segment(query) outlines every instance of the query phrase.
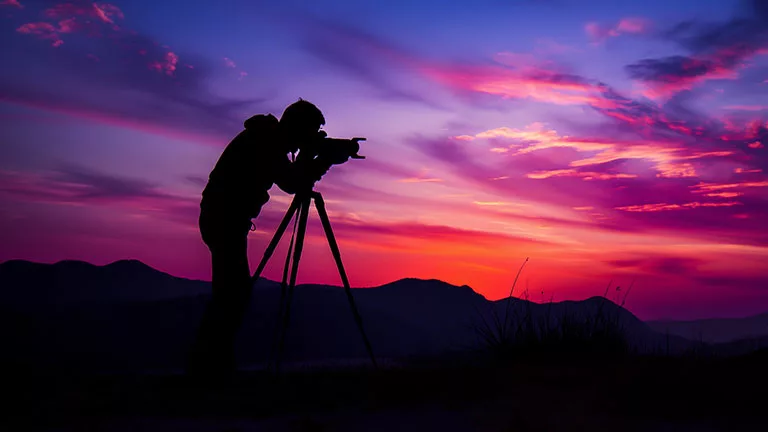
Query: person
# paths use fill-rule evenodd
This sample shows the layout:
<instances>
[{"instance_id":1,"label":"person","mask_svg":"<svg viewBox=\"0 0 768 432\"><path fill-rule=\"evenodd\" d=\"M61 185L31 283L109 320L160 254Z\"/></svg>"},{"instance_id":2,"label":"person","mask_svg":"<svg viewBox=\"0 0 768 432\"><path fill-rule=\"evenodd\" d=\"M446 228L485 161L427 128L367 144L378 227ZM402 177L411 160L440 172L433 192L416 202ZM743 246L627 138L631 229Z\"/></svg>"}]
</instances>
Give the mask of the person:
<instances>
[{"instance_id":1,"label":"person","mask_svg":"<svg viewBox=\"0 0 768 432\"><path fill-rule=\"evenodd\" d=\"M244 122L244 129L228 144L211 172L200 203L199 227L202 239L210 250L212 263L212 295L199 328L187 366L189 374L204 376L230 374L236 369L235 352L235 339L248 305L252 286L247 254L247 236L262 208L270 198L268 191L276 184L284 193L295 194L300 188L309 187L327 172L329 166L316 163L311 159L289 160L288 153L294 154L303 146L307 146L325 134L319 129L326 123L322 113L313 103L300 99L285 109L279 121L272 114L252 116Z\"/></svg>"}]
</instances>

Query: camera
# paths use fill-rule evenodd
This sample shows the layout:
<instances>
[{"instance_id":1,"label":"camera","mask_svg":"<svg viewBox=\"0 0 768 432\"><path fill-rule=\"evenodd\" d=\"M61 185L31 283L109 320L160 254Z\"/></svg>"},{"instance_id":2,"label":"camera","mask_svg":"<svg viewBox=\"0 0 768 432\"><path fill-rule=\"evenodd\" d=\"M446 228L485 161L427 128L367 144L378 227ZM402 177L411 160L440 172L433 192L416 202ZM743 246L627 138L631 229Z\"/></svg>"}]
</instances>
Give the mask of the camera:
<instances>
[{"instance_id":1,"label":"camera","mask_svg":"<svg viewBox=\"0 0 768 432\"><path fill-rule=\"evenodd\" d=\"M357 137L349 139L329 138L324 131L319 131L316 139L312 141L309 145L301 149L301 153L306 152L319 163L327 166L343 164L350 159L363 159L366 157L359 155L360 146L359 141L364 141L366 138Z\"/></svg>"}]
</instances>

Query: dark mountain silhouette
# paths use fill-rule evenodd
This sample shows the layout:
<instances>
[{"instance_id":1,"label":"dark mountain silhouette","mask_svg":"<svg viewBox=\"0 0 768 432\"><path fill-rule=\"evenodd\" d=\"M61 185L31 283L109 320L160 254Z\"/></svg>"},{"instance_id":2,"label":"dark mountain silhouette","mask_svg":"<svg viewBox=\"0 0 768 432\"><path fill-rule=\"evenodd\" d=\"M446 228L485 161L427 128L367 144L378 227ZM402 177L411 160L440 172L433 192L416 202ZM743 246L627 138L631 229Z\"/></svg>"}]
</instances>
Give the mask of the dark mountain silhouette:
<instances>
[{"instance_id":1,"label":"dark mountain silhouette","mask_svg":"<svg viewBox=\"0 0 768 432\"><path fill-rule=\"evenodd\" d=\"M178 278L154 269L137 260L123 260L114 262L104 266L97 266L83 261L65 260L51 265L20 260L13 260L0 263L0 293L4 303L42 306L47 305L62 306L93 302L100 303L108 303L138 301L154 301L210 293L210 284L206 282Z\"/></svg>"},{"instance_id":2,"label":"dark mountain silhouette","mask_svg":"<svg viewBox=\"0 0 768 432\"><path fill-rule=\"evenodd\" d=\"M648 325L656 331L662 333L666 332L692 340L710 343L724 343L747 339L763 338L768 337L768 313L742 318L729 318L707 319L687 321L649 321Z\"/></svg>"},{"instance_id":3,"label":"dark mountain silhouette","mask_svg":"<svg viewBox=\"0 0 768 432\"><path fill-rule=\"evenodd\" d=\"M136 261L119 261L102 267L76 261L42 264L21 261L0 263L0 336L5 342L0 361L39 367L72 367L94 369L181 369L209 297L210 283L173 277ZM467 286L456 286L441 281L408 278L376 287L354 289L353 294L375 353L380 358L432 355L479 346L476 328L483 316L489 320L493 309L501 318L508 309L510 323L530 315L538 322L566 315L583 318L601 311L616 318L638 350L659 351L669 347L677 353L688 347L684 339L657 334L628 311L601 297L548 304L538 304L519 299L489 301ZM343 288L323 285L301 285L296 287L292 310L292 320L286 336L285 361L297 361L366 359L366 353ZM242 364L260 364L267 360L272 343L279 300L279 284L262 278L256 285L250 309L240 335L238 358Z\"/></svg>"}]
</instances>

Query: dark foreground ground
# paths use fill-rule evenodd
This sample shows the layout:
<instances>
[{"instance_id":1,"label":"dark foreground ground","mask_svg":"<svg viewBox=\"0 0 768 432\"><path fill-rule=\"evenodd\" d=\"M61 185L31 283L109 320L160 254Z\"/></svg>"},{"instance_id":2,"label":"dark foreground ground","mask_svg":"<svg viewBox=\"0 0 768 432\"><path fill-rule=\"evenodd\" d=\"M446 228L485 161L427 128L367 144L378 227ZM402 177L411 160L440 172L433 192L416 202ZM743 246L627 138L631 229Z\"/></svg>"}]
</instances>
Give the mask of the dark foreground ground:
<instances>
[{"instance_id":1,"label":"dark foreground ground","mask_svg":"<svg viewBox=\"0 0 768 432\"><path fill-rule=\"evenodd\" d=\"M717 360L670 358L520 360L499 365L443 365L427 364L378 371L362 370L290 372L278 379L262 372L245 373L232 382L213 389L201 389L180 376L134 376L118 375L32 374L8 367L3 372L3 430L96 431L203 431L210 432L261 431L572 431L767 431L768 423L768 352L743 357Z\"/></svg>"}]
</instances>

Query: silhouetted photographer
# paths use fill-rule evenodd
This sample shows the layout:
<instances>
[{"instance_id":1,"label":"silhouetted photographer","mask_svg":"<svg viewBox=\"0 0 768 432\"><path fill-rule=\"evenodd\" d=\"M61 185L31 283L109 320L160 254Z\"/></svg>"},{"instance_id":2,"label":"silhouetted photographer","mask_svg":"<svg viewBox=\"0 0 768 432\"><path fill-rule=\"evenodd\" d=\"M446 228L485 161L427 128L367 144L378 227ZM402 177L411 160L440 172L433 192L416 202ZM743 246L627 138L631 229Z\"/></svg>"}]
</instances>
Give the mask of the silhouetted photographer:
<instances>
[{"instance_id":1,"label":"silhouetted photographer","mask_svg":"<svg viewBox=\"0 0 768 432\"><path fill-rule=\"evenodd\" d=\"M361 137L349 140L328 138L320 128L326 123L323 114L315 105L301 99L285 109L279 121L272 115L255 115L244 122L245 130L236 136L223 152L211 173L202 195L199 225L202 238L210 250L212 259L212 298L205 313L191 354L188 372L194 375L220 375L230 373L236 368L234 352L235 339L248 305L252 284L247 254L247 235L254 225L251 220L258 217L262 207L270 198L268 191L275 185L288 194L310 193L315 182L321 179L332 165L346 162L350 158L363 158L357 154Z\"/></svg>"}]
</instances>

